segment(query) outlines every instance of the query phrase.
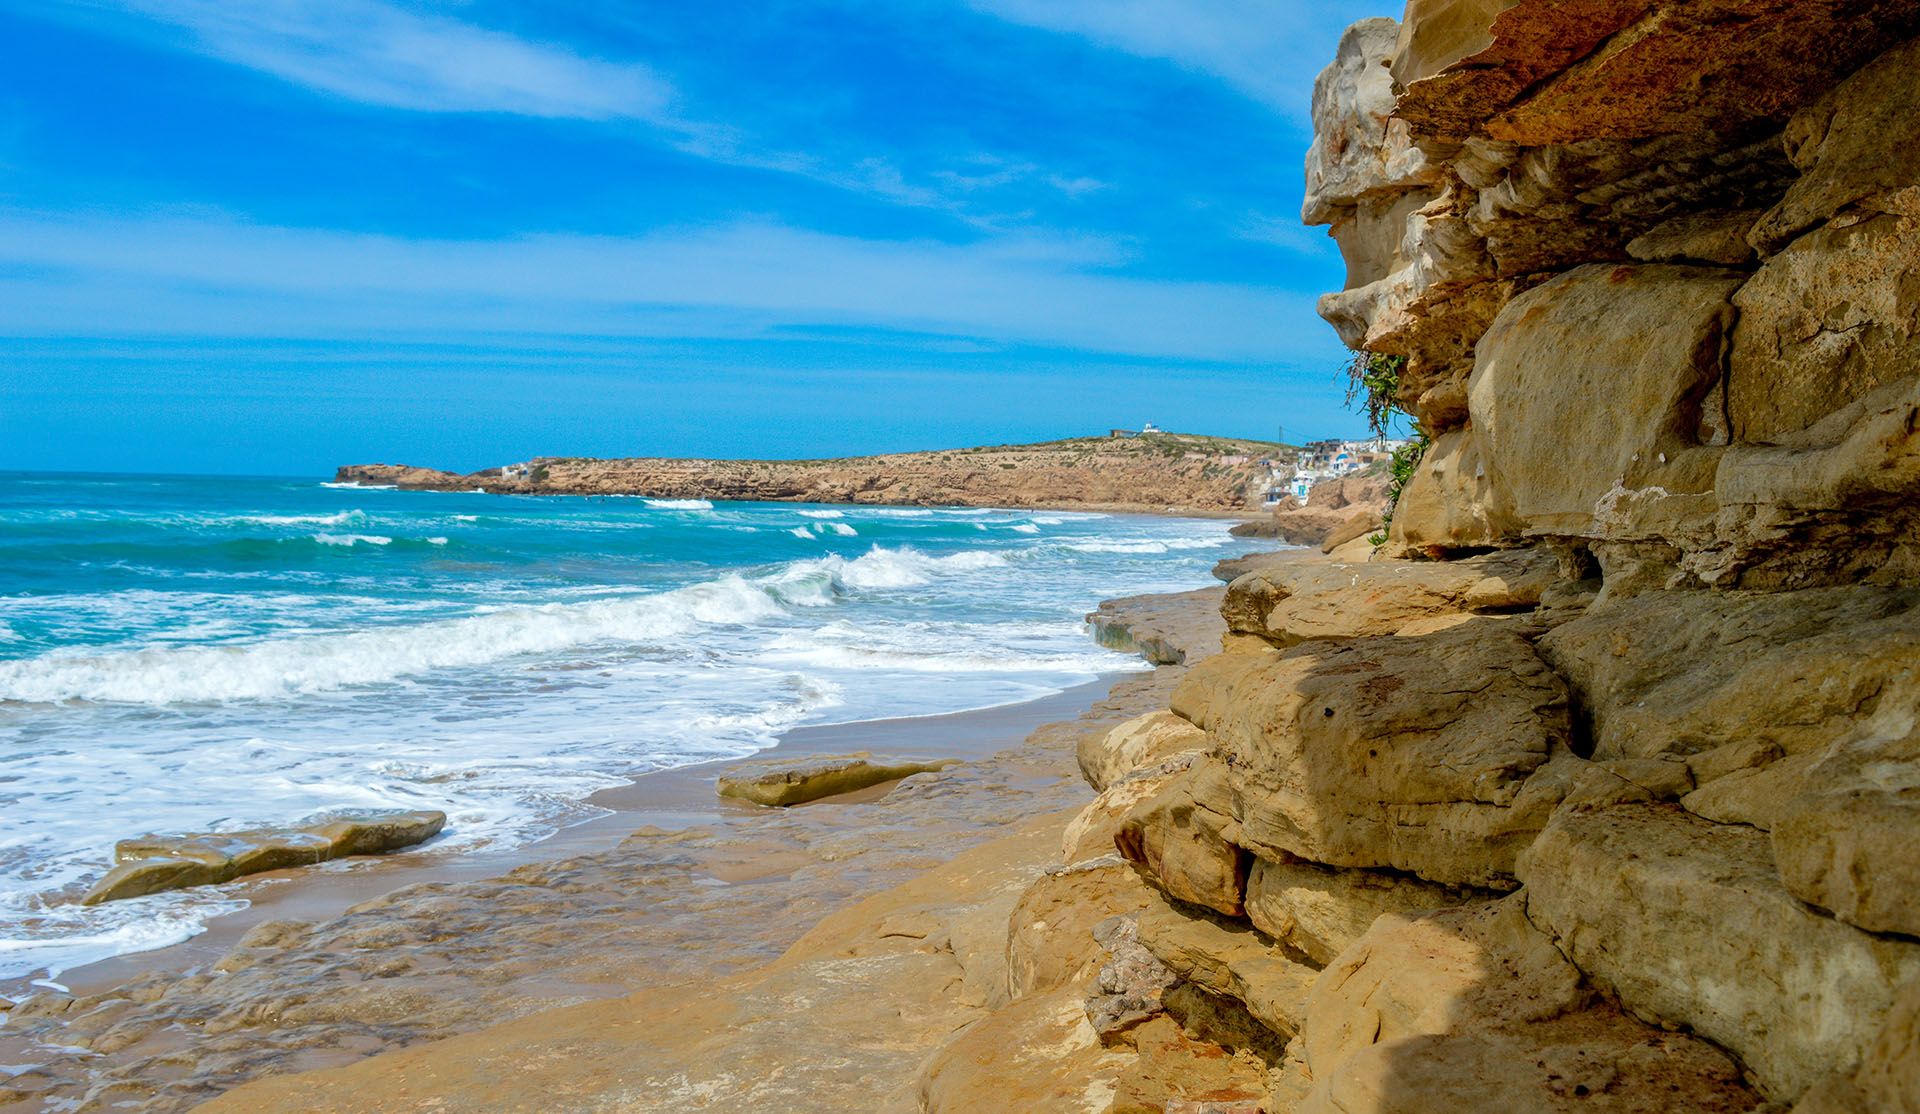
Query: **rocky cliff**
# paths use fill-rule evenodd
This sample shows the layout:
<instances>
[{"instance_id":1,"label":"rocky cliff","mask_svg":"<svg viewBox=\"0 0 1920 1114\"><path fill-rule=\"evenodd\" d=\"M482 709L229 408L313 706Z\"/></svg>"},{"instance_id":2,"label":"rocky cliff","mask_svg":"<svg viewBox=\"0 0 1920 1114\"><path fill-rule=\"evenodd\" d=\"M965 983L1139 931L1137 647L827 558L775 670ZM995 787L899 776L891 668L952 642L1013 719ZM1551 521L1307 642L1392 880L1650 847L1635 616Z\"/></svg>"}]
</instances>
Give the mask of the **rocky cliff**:
<instances>
[{"instance_id":1,"label":"rocky cliff","mask_svg":"<svg viewBox=\"0 0 1920 1114\"><path fill-rule=\"evenodd\" d=\"M658 458L594 459L551 457L465 475L403 465L348 465L337 470L336 481L424 490L486 491L519 494L641 495L654 498L876 504L1246 512L1262 508L1272 469L1262 461L1289 459L1294 451L1276 443L1170 433L1148 433L1127 437L1091 437L1027 445L1000 446L821 460L714 460Z\"/></svg>"},{"instance_id":2,"label":"rocky cliff","mask_svg":"<svg viewBox=\"0 0 1920 1114\"><path fill-rule=\"evenodd\" d=\"M1372 561L1277 561L1237 578L1224 597L1225 651L1193 666L1164 710L1083 747L1081 767L1099 795L1067 832L1064 875L1039 883L1015 911L1008 946L1053 975L930 1061L921 1088L930 1111L975 1110L986 1047L1053 1051L1000 1078L1003 1093L1076 1097L1009 1108L1188 1112L1781 1111L1920 1112L1920 278L1920 2L1897 0L1410 0L1404 20L1370 19L1350 29L1316 89L1306 220L1330 226L1350 265L1349 288L1324 298L1321 312L1355 349L1406 358L1400 401L1435 439ZM1048 936L1065 887L1116 851L1133 870L1107 886L1091 940Z\"/></svg>"}]
</instances>

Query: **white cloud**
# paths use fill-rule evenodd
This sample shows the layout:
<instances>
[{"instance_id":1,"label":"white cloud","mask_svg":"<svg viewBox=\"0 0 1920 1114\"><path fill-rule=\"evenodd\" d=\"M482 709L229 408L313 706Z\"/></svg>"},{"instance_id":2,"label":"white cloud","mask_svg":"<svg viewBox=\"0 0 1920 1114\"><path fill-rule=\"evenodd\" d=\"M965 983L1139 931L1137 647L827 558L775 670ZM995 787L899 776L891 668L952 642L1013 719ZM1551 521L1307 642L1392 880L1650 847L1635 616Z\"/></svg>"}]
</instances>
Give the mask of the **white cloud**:
<instances>
[{"instance_id":1,"label":"white cloud","mask_svg":"<svg viewBox=\"0 0 1920 1114\"><path fill-rule=\"evenodd\" d=\"M209 56L277 76L289 82L364 103L424 111L497 112L549 118L634 119L670 124L673 88L644 65L591 59L561 46L538 43L441 16L414 13L378 0L112 0L112 6L184 32L192 48Z\"/></svg>"},{"instance_id":2,"label":"white cloud","mask_svg":"<svg viewBox=\"0 0 1920 1114\"><path fill-rule=\"evenodd\" d=\"M1219 79L1250 98L1294 116L1307 115L1313 78L1331 60L1340 32L1352 21L1399 5L1345 0L1311 3L1306 0L968 0L973 8L1013 23L1084 37L1100 45L1144 57L1163 59Z\"/></svg>"},{"instance_id":3,"label":"white cloud","mask_svg":"<svg viewBox=\"0 0 1920 1114\"><path fill-rule=\"evenodd\" d=\"M1324 347L1322 330L1310 328L1312 297L1259 286L1127 278L1112 271L1123 255L1111 241L1003 236L966 244L858 239L754 222L621 238L549 234L504 240L415 240L331 230L253 225L218 217L80 218L0 211L0 334L38 336L420 337L455 334L734 336L810 326L863 327L1147 356L1208 360L1276 360Z\"/></svg>"}]
</instances>

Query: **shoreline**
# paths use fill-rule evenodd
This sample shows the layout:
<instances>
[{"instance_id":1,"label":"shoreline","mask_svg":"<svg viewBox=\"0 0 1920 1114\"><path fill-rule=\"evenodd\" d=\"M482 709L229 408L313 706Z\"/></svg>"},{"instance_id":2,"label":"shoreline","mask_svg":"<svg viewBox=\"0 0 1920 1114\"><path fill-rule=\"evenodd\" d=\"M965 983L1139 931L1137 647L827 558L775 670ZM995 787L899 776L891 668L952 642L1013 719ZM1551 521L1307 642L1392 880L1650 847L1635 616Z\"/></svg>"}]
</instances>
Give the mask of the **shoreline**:
<instances>
[{"instance_id":1,"label":"shoreline","mask_svg":"<svg viewBox=\"0 0 1920 1114\"><path fill-rule=\"evenodd\" d=\"M613 811L512 851L422 863L431 852L405 852L349 870L314 870L241 884L251 908L213 921L207 932L180 944L75 968L59 980L72 991L24 1000L0 1029L0 1063L30 1069L0 1080L0 1109L12 1114L106 1088L157 1110L183 1109L258 1078L348 1064L374 1054L474 1031L547 1010L689 982L709 982L771 961L836 912L902 884L1015 827L1083 804L1090 796L1073 763L1077 738L1163 705L1181 666L1143 672L1119 672L1034 700L956 713L793 728L758 755L649 772L589 799ZM717 798L712 781L726 767L854 751L963 759L957 767L798 807L771 810Z\"/></svg>"},{"instance_id":2,"label":"shoreline","mask_svg":"<svg viewBox=\"0 0 1920 1114\"><path fill-rule=\"evenodd\" d=\"M67 970L54 979L76 997L103 994L143 974L181 973L218 962L257 925L279 919L321 920L336 917L357 905L414 885L485 880L531 863L612 850L636 831L649 827L669 832L710 825L737 825L765 812L764 807L717 796L712 786L720 773L734 766L872 749L890 739L905 744L883 748L888 755L950 757L972 762L1017 745L1038 725L1083 713L1122 680L1140 671L1115 670L1080 685L1024 701L925 716L891 717L836 724L801 725L780 733L773 745L745 757L718 759L637 773L629 784L599 790L582 801L610 811L560 829L548 837L511 848L446 855L425 847L307 867L264 872L227 884L232 894L250 902L249 908L211 918L199 935L165 947L114 956ZM877 800L900 783L892 781L863 790L797 806L803 808ZM0 982L0 996L18 999L42 991L26 977Z\"/></svg>"}]
</instances>

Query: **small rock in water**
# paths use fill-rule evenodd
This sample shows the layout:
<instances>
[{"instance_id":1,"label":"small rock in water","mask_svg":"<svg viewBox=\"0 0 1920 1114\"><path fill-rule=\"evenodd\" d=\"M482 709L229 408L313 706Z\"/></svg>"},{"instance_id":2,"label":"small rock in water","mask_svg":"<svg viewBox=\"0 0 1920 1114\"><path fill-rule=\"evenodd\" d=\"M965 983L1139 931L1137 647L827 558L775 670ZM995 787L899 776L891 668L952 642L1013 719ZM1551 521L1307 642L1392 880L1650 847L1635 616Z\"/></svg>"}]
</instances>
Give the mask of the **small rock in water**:
<instances>
[{"instance_id":1,"label":"small rock in water","mask_svg":"<svg viewBox=\"0 0 1920 1114\"><path fill-rule=\"evenodd\" d=\"M136 838L118 842L115 857L118 865L86 894L81 903L89 905L187 887L223 883L245 875L358 855L378 854L422 843L443 829L447 815L438 811L351 813L325 823L289 830L268 829L184 836Z\"/></svg>"},{"instance_id":2,"label":"small rock in water","mask_svg":"<svg viewBox=\"0 0 1920 1114\"><path fill-rule=\"evenodd\" d=\"M718 779L717 791L720 796L741 799L768 806L789 806L855 791L921 773L935 772L955 764L955 760L902 760L872 761L864 754L771 767L767 764L744 768L738 773L723 775Z\"/></svg>"}]
</instances>

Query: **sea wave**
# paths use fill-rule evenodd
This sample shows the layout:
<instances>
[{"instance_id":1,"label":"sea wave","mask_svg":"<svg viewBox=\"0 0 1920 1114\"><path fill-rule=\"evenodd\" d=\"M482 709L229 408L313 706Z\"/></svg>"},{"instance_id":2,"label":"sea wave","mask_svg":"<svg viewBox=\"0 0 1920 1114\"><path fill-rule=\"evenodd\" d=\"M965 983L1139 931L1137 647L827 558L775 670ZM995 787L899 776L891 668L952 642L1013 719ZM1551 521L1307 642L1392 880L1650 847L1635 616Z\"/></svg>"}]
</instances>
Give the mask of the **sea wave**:
<instances>
[{"instance_id":1,"label":"sea wave","mask_svg":"<svg viewBox=\"0 0 1920 1114\"><path fill-rule=\"evenodd\" d=\"M391 545L394 539L388 536L355 534L345 535L326 533L317 533L312 536L312 540L328 546L351 547L361 543L378 546Z\"/></svg>"},{"instance_id":2,"label":"sea wave","mask_svg":"<svg viewBox=\"0 0 1920 1114\"><path fill-rule=\"evenodd\" d=\"M804 509L796 512L805 517L820 519L837 519L845 517L844 512L837 510L822 510Z\"/></svg>"},{"instance_id":3,"label":"sea wave","mask_svg":"<svg viewBox=\"0 0 1920 1114\"><path fill-rule=\"evenodd\" d=\"M313 525L318 526L337 526L365 523L368 517L363 510L352 509L325 515L242 515L225 521L237 523L279 526Z\"/></svg>"},{"instance_id":4,"label":"sea wave","mask_svg":"<svg viewBox=\"0 0 1920 1114\"><path fill-rule=\"evenodd\" d=\"M324 488L364 490L397 490L397 485L365 484L350 482L323 482L318 485Z\"/></svg>"},{"instance_id":5,"label":"sea wave","mask_svg":"<svg viewBox=\"0 0 1920 1114\"><path fill-rule=\"evenodd\" d=\"M656 499L648 498L643 500L646 505L655 509L678 510L713 510L713 503L704 499Z\"/></svg>"},{"instance_id":6,"label":"sea wave","mask_svg":"<svg viewBox=\"0 0 1920 1114\"><path fill-rule=\"evenodd\" d=\"M786 614L788 607L828 606L842 594L922 586L942 576L1003 566L1007 558L995 551L971 551L936 557L912 549L876 547L860 557L829 556L795 562L751 579L737 574L660 593L576 602L499 606L457 618L216 646L158 646L102 653L60 652L0 664L0 700L36 703L79 701L159 705L272 699L394 681L440 669L483 666L530 654L555 653L589 645L664 646L676 643L701 626L763 623Z\"/></svg>"}]
</instances>

